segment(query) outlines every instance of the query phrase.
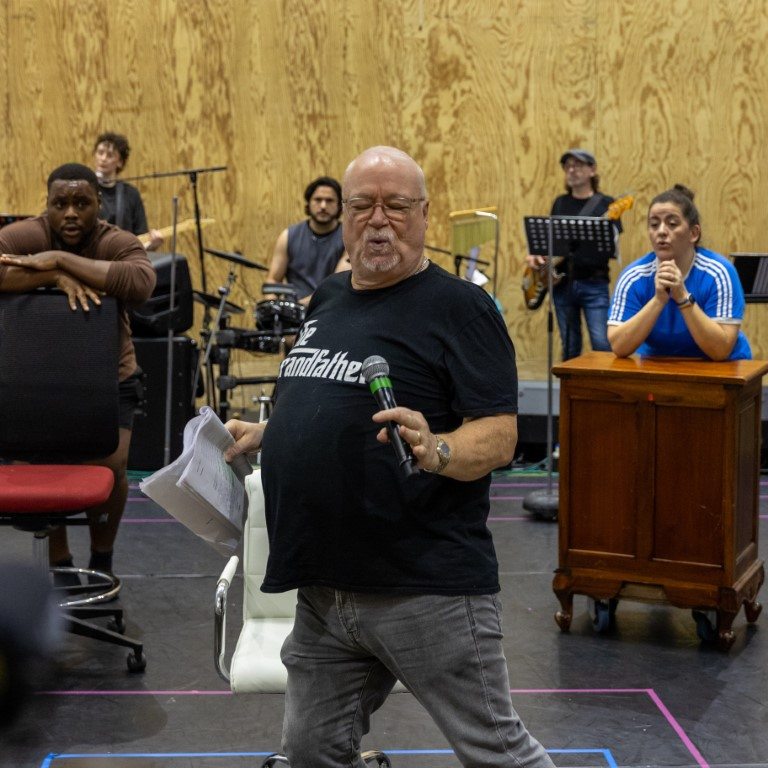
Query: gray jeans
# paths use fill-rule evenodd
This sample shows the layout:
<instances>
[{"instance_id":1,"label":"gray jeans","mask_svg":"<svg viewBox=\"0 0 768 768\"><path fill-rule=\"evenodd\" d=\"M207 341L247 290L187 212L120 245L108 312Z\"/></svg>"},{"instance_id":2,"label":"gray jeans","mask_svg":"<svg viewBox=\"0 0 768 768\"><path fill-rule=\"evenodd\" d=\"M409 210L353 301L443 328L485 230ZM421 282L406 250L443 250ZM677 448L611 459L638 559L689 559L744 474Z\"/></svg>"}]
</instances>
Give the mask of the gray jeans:
<instances>
[{"instance_id":1,"label":"gray jeans","mask_svg":"<svg viewBox=\"0 0 768 768\"><path fill-rule=\"evenodd\" d=\"M383 704L397 679L401 681L433 718L464 766L495 766L535 768L555 768L542 746L530 735L512 706L506 662L502 648L501 607L497 596L382 595L342 592L322 587L300 588L294 629L282 648L282 658L288 672L282 747L292 768L365 768L360 753L362 736L368 732L371 714Z\"/></svg>"}]
</instances>

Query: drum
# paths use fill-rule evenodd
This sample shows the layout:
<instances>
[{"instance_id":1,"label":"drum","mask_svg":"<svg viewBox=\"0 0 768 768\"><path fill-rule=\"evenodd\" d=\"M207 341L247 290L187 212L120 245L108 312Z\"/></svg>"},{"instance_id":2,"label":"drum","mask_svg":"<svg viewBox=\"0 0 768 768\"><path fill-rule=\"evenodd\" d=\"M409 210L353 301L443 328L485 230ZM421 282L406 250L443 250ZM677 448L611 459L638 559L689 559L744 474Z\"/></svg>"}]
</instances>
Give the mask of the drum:
<instances>
[{"instance_id":1,"label":"drum","mask_svg":"<svg viewBox=\"0 0 768 768\"><path fill-rule=\"evenodd\" d=\"M305 308L300 303L285 299L262 300L256 304L255 314L256 326L258 330L281 334L288 329L296 330L303 323Z\"/></svg>"},{"instance_id":2,"label":"drum","mask_svg":"<svg viewBox=\"0 0 768 768\"><path fill-rule=\"evenodd\" d=\"M281 338L268 332L252 332L240 339L240 344L239 348L254 352L260 352L270 354L276 354L280 351L281 343Z\"/></svg>"},{"instance_id":3,"label":"drum","mask_svg":"<svg viewBox=\"0 0 768 768\"><path fill-rule=\"evenodd\" d=\"M280 351L282 338L270 332L253 331L240 328L228 328L217 332L216 337L217 346L224 348L232 348L255 352L261 352L271 354L275 354Z\"/></svg>"}]
</instances>

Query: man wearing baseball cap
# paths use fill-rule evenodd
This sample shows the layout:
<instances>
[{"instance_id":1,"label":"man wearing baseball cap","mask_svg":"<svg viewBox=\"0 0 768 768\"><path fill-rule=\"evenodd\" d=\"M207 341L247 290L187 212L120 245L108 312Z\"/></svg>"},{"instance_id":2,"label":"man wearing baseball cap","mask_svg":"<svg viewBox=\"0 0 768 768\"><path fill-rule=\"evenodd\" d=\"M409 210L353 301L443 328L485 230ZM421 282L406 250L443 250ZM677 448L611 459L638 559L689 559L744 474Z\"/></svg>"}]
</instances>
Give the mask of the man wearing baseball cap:
<instances>
[{"instance_id":1,"label":"man wearing baseball cap","mask_svg":"<svg viewBox=\"0 0 768 768\"><path fill-rule=\"evenodd\" d=\"M607 320L610 301L609 292L609 258L617 258L619 245L610 256L595 253L575 243L569 254L556 254L553 258L553 298L562 344L562 359L566 360L580 355L582 351L581 315L583 311L593 351L610 351L607 335ZM566 193L557 197L550 213L554 216L581 216L600 217L607 213L614 198L599 192L599 179L595 156L585 149L573 148L561 154L560 164L565 174ZM547 262L546 257L529 254L525 259L530 268L539 269ZM620 220L615 219L616 235L622 231Z\"/></svg>"},{"instance_id":2,"label":"man wearing baseball cap","mask_svg":"<svg viewBox=\"0 0 768 768\"><path fill-rule=\"evenodd\" d=\"M577 148L566 151L560 158L560 165L564 167L566 162L569 158L573 158L578 161L594 168L596 165L596 161L594 155L586 150Z\"/></svg>"}]
</instances>

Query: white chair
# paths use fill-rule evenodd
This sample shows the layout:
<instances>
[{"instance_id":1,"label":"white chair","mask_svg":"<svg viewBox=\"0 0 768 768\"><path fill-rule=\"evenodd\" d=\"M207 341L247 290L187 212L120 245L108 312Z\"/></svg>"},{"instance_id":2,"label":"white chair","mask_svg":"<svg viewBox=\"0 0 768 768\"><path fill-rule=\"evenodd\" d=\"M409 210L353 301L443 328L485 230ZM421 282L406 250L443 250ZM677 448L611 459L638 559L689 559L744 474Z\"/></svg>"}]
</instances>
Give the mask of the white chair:
<instances>
[{"instance_id":1,"label":"white chair","mask_svg":"<svg viewBox=\"0 0 768 768\"><path fill-rule=\"evenodd\" d=\"M285 693L288 675L280 657L281 646L293 627L296 603L296 591L275 594L265 593L260 590L264 576L269 549L260 469L256 470L245 479L249 504L243 532L243 625L229 665L225 661L226 610L228 589L237 571L239 559L236 555L231 557L218 580L215 597L215 615L214 658L217 672L230 686L233 693ZM391 764L386 754L376 749L361 753L367 764L388 768ZM263 768L288 763L284 755L276 753L266 758L262 764ZM403 686L398 682L394 690L404 691Z\"/></svg>"}]
</instances>

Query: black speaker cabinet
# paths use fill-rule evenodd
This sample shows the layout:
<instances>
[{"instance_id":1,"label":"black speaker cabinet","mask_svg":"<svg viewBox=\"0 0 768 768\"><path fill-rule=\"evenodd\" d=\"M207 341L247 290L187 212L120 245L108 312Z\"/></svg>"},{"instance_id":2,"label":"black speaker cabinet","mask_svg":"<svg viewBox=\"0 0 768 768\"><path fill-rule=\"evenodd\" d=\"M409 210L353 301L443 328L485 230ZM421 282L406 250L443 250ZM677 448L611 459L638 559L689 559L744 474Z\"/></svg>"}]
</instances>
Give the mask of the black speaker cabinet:
<instances>
[{"instance_id":1,"label":"black speaker cabinet","mask_svg":"<svg viewBox=\"0 0 768 768\"><path fill-rule=\"evenodd\" d=\"M168 340L167 338L134 338L138 363L144 372L145 396L144 412L135 416L128 465L129 469L140 471L153 471L164 466L166 415ZM170 406L169 463L180 455L183 445L183 433L186 423L194 416L193 385L197 361L197 346L194 340L188 337L181 336L172 338L172 387Z\"/></svg>"},{"instance_id":2,"label":"black speaker cabinet","mask_svg":"<svg viewBox=\"0 0 768 768\"><path fill-rule=\"evenodd\" d=\"M190 329L193 323L193 300L191 280L188 263L184 255L176 254L175 260L170 253L151 253L147 254L156 272L157 280L153 294L145 304L131 310L130 315L133 336L138 337L152 337L165 336L170 329L175 334L184 333ZM171 285L172 281L174 290L173 310L171 310Z\"/></svg>"}]
</instances>

